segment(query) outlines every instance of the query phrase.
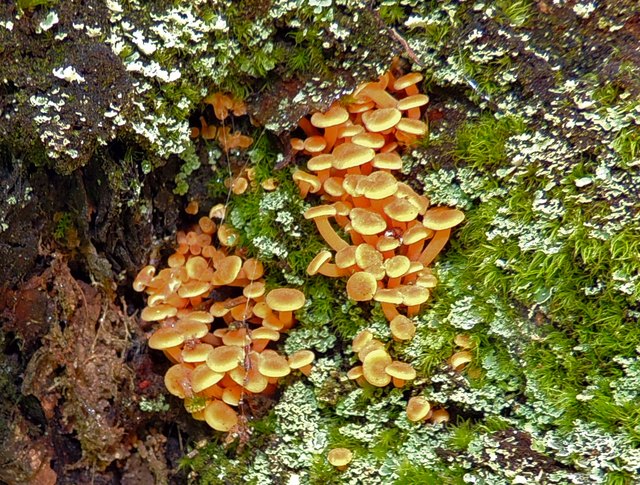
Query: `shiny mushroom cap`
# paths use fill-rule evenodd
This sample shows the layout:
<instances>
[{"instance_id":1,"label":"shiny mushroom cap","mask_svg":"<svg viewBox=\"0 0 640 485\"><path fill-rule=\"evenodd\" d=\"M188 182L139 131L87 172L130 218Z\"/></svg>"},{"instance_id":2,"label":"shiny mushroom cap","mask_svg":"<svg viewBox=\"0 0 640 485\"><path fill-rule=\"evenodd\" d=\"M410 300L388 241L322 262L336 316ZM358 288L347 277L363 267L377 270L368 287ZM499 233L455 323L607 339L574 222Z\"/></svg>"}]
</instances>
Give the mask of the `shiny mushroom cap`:
<instances>
[{"instance_id":1,"label":"shiny mushroom cap","mask_svg":"<svg viewBox=\"0 0 640 485\"><path fill-rule=\"evenodd\" d=\"M271 377L276 378L283 377L289 374L291 370L286 358L272 350L265 350L260 355L258 363L258 369L260 373L266 377Z\"/></svg>"},{"instance_id":2,"label":"shiny mushroom cap","mask_svg":"<svg viewBox=\"0 0 640 485\"><path fill-rule=\"evenodd\" d=\"M403 315L397 315L390 323L390 327L393 337L399 340L410 340L415 336L416 328L414 322L410 319Z\"/></svg>"},{"instance_id":3,"label":"shiny mushroom cap","mask_svg":"<svg viewBox=\"0 0 640 485\"><path fill-rule=\"evenodd\" d=\"M207 404L204 413L205 420L209 426L218 431L227 432L229 431L238 424L238 417L235 411L230 406L223 402L216 399Z\"/></svg>"},{"instance_id":4,"label":"shiny mushroom cap","mask_svg":"<svg viewBox=\"0 0 640 485\"><path fill-rule=\"evenodd\" d=\"M385 372L386 367L392 363L392 360L390 356L384 348L380 348L367 353L363 360L363 374L367 382L377 387L383 387L391 382L391 376Z\"/></svg>"},{"instance_id":5,"label":"shiny mushroom cap","mask_svg":"<svg viewBox=\"0 0 640 485\"><path fill-rule=\"evenodd\" d=\"M401 111L395 108L380 108L382 109L371 110L362 114L362 121L369 132L381 132L394 127L401 120L402 116Z\"/></svg>"},{"instance_id":6,"label":"shiny mushroom cap","mask_svg":"<svg viewBox=\"0 0 640 485\"><path fill-rule=\"evenodd\" d=\"M351 210L350 215L351 222L354 230L360 234L365 235L376 235L383 231L387 228L387 223L381 215L373 211L361 208L355 208Z\"/></svg>"},{"instance_id":7,"label":"shiny mushroom cap","mask_svg":"<svg viewBox=\"0 0 640 485\"><path fill-rule=\"evenodd\" d=\"M398 184L396 178L388 172L380 171L376 171L358 181L357 191L369 199L378 200L394 195L396 193Z\"/></svg>"},{"instance_id":8,"label":"shiny mushroom cap","mask_svg":"<svg viewBox=\"0 0 640 485\"><path fill-rule=\"evenodd\" d=\"M298 369L307 365L311 364L315 359L315 355L312 351L304 349L296 352L288 357L289 368L294 369Z\"/></svg>"},{"instance_id":9,"label":"shiny mushroom cap","mask_svg":"<svg viewBox=\"0 0 640 485\"><path fill-rule=\"evenodd\" d=\"M335 448L329 451L327 458L330 464L336 467L343 467L347 465L352 461L353 457L352 451L346 448Z\"/></svg>"},{"instance_id":10,"label":"shiny mushroom cap","mask_svg":"<svg viewBox=\"0 0 640 485\"><path fill-rule=\"evenodd\" d=\"M406 409L407 417L411 422L417 422L427 418L431 410L430 404L426 398L422 396L416 396L409 399L408 404Z\"/></svg>"},{"instance_id":11,"label":"shiny mushroom cap","mask_svg":"<svg viewBox=\"0 0 640 485\"><path fill-rule=\"evenodd\" d=\"M270 291L266 296L265 300L267 304L272 310L279 311L294 311L302 308L305 302L305 295L299 290L291 288L278 288Z\"/></svg>"},{"instance_id":12,"label":"shiny mushroom cap","mask_svg":"<svg viewBox=\"0 0 640 485\"><path fill-rule=\"evenodd\" d=\"M346 287L349 298L355 301L370 301L376 292L377 288L377 280L371 273L365 272L356 272L348 279Z\"/></svg>"},{"instance_id":13,"label":"shiny mushroom cap","mask_svg":"<svg viewBox=\"0 0 640 485\"><path fill-rule=\"evenodd\" d=\"M457 209L453 209L445 207L436 207L428 209L423 217L423 225L428 228L434 230L442 230L451 228L461 223L465 217L463 212Z\"/></svg>"},{"instance_id":14,"label":"shiny mushroom cap","mask_svg":"<svg viewBox=\"0 0 640 485\"><path fill-rule=\"evenodd\" d=\"M333 150L334 162L333 167L338 170L344 170L362 165L371 161L375 157L375 152L372 148L360 146L353 143L347 142L339 145Z\"/></svg>"},{"instance_id":15,"label":"shiny mushroom cap","mask_svg":"<svg viewBox=\"0 0 640 485\"><path fill-rule=\"evenodd\" d=\"M311 117L311 124L318 128L326 128L338 125L346 122L349 118L349 114L347 110L338 104L334 104L331 108L324 113L316 112Z\"/></svg>"}]
</instances>

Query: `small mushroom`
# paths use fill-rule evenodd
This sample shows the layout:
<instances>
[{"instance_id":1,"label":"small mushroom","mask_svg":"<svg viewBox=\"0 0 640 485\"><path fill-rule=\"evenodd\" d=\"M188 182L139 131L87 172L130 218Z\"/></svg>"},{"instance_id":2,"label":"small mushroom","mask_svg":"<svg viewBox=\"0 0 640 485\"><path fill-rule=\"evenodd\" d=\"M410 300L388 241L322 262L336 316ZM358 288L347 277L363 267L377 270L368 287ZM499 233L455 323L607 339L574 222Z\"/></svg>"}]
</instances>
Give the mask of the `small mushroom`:
<instances>
[{"instance_id":1,"label":"small mushroom","mask_svg":"<svg viewBox=\"0 0 640 485\"><path fill-rule=\"evenodd\" d=\"M352 451L346 448L335 448L330 450L327 456L328 462L339 470L344 471L352 460L353 459L353 455Z\"/></svg>"}]
</instances>

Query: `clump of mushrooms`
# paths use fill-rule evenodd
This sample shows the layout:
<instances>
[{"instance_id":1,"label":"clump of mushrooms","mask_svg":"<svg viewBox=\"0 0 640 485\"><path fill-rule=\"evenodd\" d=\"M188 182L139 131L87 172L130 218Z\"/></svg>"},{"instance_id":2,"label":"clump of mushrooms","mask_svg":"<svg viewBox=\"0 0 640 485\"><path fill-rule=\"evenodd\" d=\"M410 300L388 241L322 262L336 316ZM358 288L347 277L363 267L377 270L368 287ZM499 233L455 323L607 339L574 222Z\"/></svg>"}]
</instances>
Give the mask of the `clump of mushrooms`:
<instances>
[{"instance_id":1,"label":"clump of mushrooms","mask_svg":"<svg viewBox=\"0 0 640 485\"><path fill-rule=\"evenodd\" d=\"M209 215L200 218L197 226L187 232L178 232L176 251L168 257L167 267L158 271L151 265L144 267L135 278L133 289L148 294L147 303L141 314L142 320L158 323L148 341L149 348L162 351L175 364L165 373L165 385L170 393L185 400L185 407L197 419L206 421L214 430L231 431L239 423L237 409L245 398L252 395L273 393L278 379L296 370L308 375L314 358L312 351L299 351L288 358L269 348L269 344L276 341L296 323L294 313L305 304L305 296L301 291L291 288L277 288L267 292L263 278L264 268L261 262L253 257L245 259L232 251L238 236L230 227L213 219L224 217L224 207L214 206Z\"/></svg>"}]
</instances>

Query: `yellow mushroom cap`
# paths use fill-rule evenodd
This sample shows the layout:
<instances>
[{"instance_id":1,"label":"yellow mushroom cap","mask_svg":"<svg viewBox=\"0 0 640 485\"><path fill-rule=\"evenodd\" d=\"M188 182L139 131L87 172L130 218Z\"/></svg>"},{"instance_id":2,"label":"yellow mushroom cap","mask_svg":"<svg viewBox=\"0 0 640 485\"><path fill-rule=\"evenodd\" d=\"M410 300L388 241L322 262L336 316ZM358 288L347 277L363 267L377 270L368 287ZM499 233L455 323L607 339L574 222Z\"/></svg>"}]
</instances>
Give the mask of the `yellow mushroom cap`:
<instances>
[{"instance_id":1,"label":"yellow mushroom cap","mask_svg":"<svg viewBox=\"0 0 640 485\"><path fill-rule=\"evenodd\" d=\"M383 209L386 215L392 219L401 222L408 222L414 220L420 211L411 203L407 199L395 197L391 203L385 205Z\"/></svg>"},{"instance_id":2,"label":"yellow mushroom cap","mask_svg":"<svg viewBox=\"0 0 640 485\"><path fill-rule=\"evenodd\" d=\"M398 153L391 151L393 152L380 153L376 154L372 162L372 166L379 169L394 170L400 170L403 164L400 156Z\"/></svg>"},{"instance_id":3,"label":"yellow mushroom cap","mask_svg":"<svg viewBox=\"0 0 640 485\"><path fill-rule=\"evenodd\" d=\"M423 217L423 225L428 228L434 230L442 230L451 228L461 223L465 217L463 212L457 209L453 209L445 207L435 207L437 208L432 208L426 211Z\"/></svg>"},{"instance_id":4,"label":"yellow mushroom cap","mask_svg":"<svg viewBox=\"0 0 640 485\"><path fill-rule=\"evenodd\" d=\"M242 272L242 275L251 281L257 280L263 276L264 272L264 267L262 262L255 258L249 258L244 261L241 272Z\"/></svg>"},{"instance_id":5,"label":"yellow mushroom cap","mask_svg":"<svg viewBox=\"0 0 640 485\"><path fill-rule=\"evenodd\" d=\"M316 112L311 117L311 124L318 128L326 128L338 125L345 122L349 119L349 114L347 110L338 104L334 104L331 108L324 113Z\"/></svg>"},{"instance_id":6,"label":"yellow mushroom cap","mask_svg":"<svg viewBox=\"0 0 640 485\"><path fill-rule=\"evenodd\" d=\"M368 176L359 180L356 190L369 199L378 200L394 195L396 193L398 184L396 178L388 172L380 171L375 171Z\"/></svg>"},{"instance_id":7,"label":"yellow mushroom cap","mask_svg":"<svg viewBox=\"0 0 640 485\"><path fill-rule=\"evenodd\" d=\"M143 291L148 284L155 275L156 268L152 265L148 265L142 268L136 277L133 284L133 289L138 292Z\"/></svg>"},{"instance_id":8,"label":"yellow mushroom cap","mask_svg":"<svg viewBox=\"0 0 640 485\"><path fill-rule=\"evenodd\" d=\"M387 275L391 278L395 278L400 277L406 274L410 267L410 259L403 255L397 255L388 259L384 263L384 267Z\"/></svg>"},{"instance_id":9,"label":"yellow mushroom cap","mask_svg":"<svg viewBox=\"0 0 640 485\"><path fill-rule=\"evenodd\" d=\"M419 305L426 302L428 300L430 293L428 289L417 285L405 285L398 288L403 298L403 304L407 306L412 306Z\"/></svg>"},{"instance_id":10,"label":"yellow mushroom cap","mask_svg":"<svg viewBox=\"0 0 640 485\"><path fill-rule=\"evenodd\" d=\"M335 448L330 450L327 457L330 464L336 467L342 467L348 465L352 461L353 457L353 453L349 449L345 448Z\"/></svg>"},{"instance_id":11,"label":"yellow mushroom cap","mask_svg":"<svg viewBox=\"0 0 640 485\"><path fill-rule=\"evenodd\" d=\"M394 83L392 87L396 90L400 90L405 89L410 86L418 83L423 80L423 75L416 72L412 72L398 78Z\"/></svg>"},{"instance_id":12,"label":"yellow mushroom cap","mask_svg":"<svg viewBox=\"0 0 640 485\"><path fill-rule=\"evenodd\" d=\"M148 346L153 349L160 350L174 347L182 344L185 340L185 336L178 330L172 327L162 327L157 329L149 339Z\"/></svg>"},{"instance_id":13,"label":"yellow mushroom cap","mask_svg":"<svg viewBox=\"0 0 640 485\"><path fill-rule=\"evenodd\" d=\"M385 368L392 363L392 359L384 348L380 348L367 353L363 360L363 374L367 382L377 387L383 387L390 383L391 379L391 376L385 372Z\"/></svg>"},{"instance_id":14,"label":"yellow mushroom cap","mask_svg":"<svg viewBox=\"0 0 640 485\"><path fill-rule=\"evenodd\" d=\"M184 362L191 363L205 362L209 352L213 349L212 345L205 343L198 343L192 346L185 346L182 351L181 355Z\"/></svg>"},{"instance_id":15,"label":"yellow mushroom cap","mask_svg":"<svg viewBox=\"0 0 640 485\"><path fill-rule=\"evenodd\" d=\"M223 373L231 370L238 366L242 362L244 355L243 348L238 346L220 346L211 350L206 360L207 366L214 371Z\"/></svg>"},{"instance_id":16,"label":"yellow mushroom cap","mask_svg":"<svg viewBox=\"0 0 640 485\"><path fill-rule=\"evenodd\" d=\"M187 319L177 321L176 328L187 340L196 339L200 339L204 337L209 331L209 326L204 323Z\"/></svg>"},{"instance_id":17,"label":"yellow mushroom cap","mask_svg":"<svg viewBox=\"0 0 640 485\"><path fill-rule=\"evenodd\" d=\"M363 269L365 272L369 273L374 276L377 281L381 281L386 275L385 269L382 263L375 263L368 266Z\"/></svg>"},{"instance_id":18,"label":"yellow mushroom cap","mask_svg":"<svg viewBox=\"0 0 640 485\"><path fill-rule=\"evenodd\" d=\"M160 304L155 306L150 307L150 306L145 307L141 313L141 318L146 321L157 321L162 320L166 318L175 316L177 313L177 308L170 305L164 304Z\"/></svg>"},{"instance_id":19,"label":"yellow mushroom cap","mask_svg":"<svg viewBox=\"0 0 640 485\"><path fill-rule=\"evenodd\" d=\"M373 300L383 303L389 303L394 305L398 305L402 304L403 299L401 294L398 288L379 288L374 296Z\"/></svg>"},{"instance_id":20,"label":"yellow mushroom cap","mask_svg":"<svg viewBox=\"0 0 640 485\"><path fill-rule=\"evenodd\" d=\"M249 344L251 340L248 335L248 332L246 328L239 328L227 331L222 336L222 340L225 346L230 346L243 347Z\"/></svg>"},{"instance_id":21,"label":"yellow mushroom cap","mask_svg":"<svg viewBox=\"0 0 640 485\"><path fill-rule=\"evenodd\" d=\"M362 121L367 129L372 132L381 132L394 127L402 118L402 112L395 108L382 108L380 109L371 110L362 114Z\"/></svg>"},{"instance_id":22,"label":"yellow mushroom cap","mask_svg":"<svg viewBox=\"0 0 640 485\"><path fill-rule=\"evenodd\" d=\"M200 392L217 383L223 378L225 374L211 370L207 365L199 365L191 372L191 381L193 392Z\"/></svg>"},{"instance_id":23,"label":"yellow mushroom cap","mask_svg":"<svg viewBox=\"0 0 640 485\"><path fill-rule=\"evenodd\" d=\"M243 294L246 298L251 299L256 299L262 296L265 292L265 283L262 281L253 281L243 288Z\"/></svg>"},{"instance_id":24,"label":"yellow mushroom cap","mask_svg":"<svg viewBox=\"0 0 640 485\"><path fill-rule=\"evenodd\" d=\"M191 311L186 315L186 319L193 321L204 323L209 323L213 322L214 318L209 312L203 311Z\"/></svg>"},{"instance_id":25,"label":"yellow mushroom cap","mask_svg":"<svg viewBox=\"0 0 640 485\"><path fill-rule=\"evenodd\" d=\"M429 97L424 94L415 94L402 99L398 103L397 108L403 111L422 106L426 105L429 101Z\"/></svg>"},{"instance_id":26,"label":"yellow mushroom cap","mask_svg":"<svg viewBox=\"0 0 640 485\"><path fill-rule=\"evenodd\" d=\"M393 337L399 340L409 340L413 338L416 332L416 328L414 322L410 319L403 315L398 315L392 319L390 323L390 327Z\"/></svg>"},{"instance_id":27,"label":"yellow mushroom cap","mask_svg":"<svg viewBox=\"0 0 640 485\"><path fill-rule=\"evenodd\" d=\"M357 353L361 351L368 343L372 341L374 335L368 330L363 330L357 334L354 338L352 342L352 350Z\"/></svg>"},{"instance_id":28,"label":"yellow mushroom cap","mask_svg":"<svg viewBox=\"0 0 640 485\"><path fill-rule=\"evenodd\" d=\"M349 298L356 301L370 301L376 292L377 288L377 280L371 273L365 272L357 272L352 275L347 282L346 288Z\"/></svg>"},{"instance_id":29,"label":"yellow mushroom cap","mask_svg":"<svg viewBox=\"0 0 640 485\"><path fill-rule=\"evenodd\" d=\"M304 214L305 219L314 219L320 217L326 217L335 216L337 212L335 207L328 205L324 205L320 205L309 208Z\"/></svg>"},{"instance_id":30,"label":"yellow mushroom cap","mask_svg":"<svg viewBox=\"0 0 640 485\"><path fill-rule=\"evenodd\" d=\"M259 340L265 339L273 341L277 341L280 337L280 333L274 329L263 327L259 327L251 331L251 340L261 339Z\"/></svg>"},{"instance_id":31,"label":"yellow mushroom cap","mask_svg":"<svg viewBox=\"0 0 640 485\"><path fill-rule=\"evenodd\" d=\"M272 310L281 311L294 311L302 308L305 302L305 295L299 290L291 288L279 288L270 291L266 296L265 300L267 304Z\"/></svg>"},{"instance_id":32,"label":"yellow mushroom cap","mask_svg":"<svg viewBox=\"0 0 640 485\"><path fill-rule=\"evenodd\" d=\"M421 286L427 288L433 288L437 286L437 278L432 274L420 274L417 279L415 283L416 285Z\"/></svg>"},{"instance_id":33,"label":"yellow mushroom cap","mask_svg":"<svg viewBox=\"0 0 640 485\"><path fill-rule=\"evenodd\" d=\"M355 366L347 372L347 378L351 380L355 380L363 376L363 371L362 366Z\"/></svg>"},{"instance_id":34,"label":"yellow mushroom cap","mask_svg":"<svg viewBox=\"0 0 640 485\"><path fill-rule=\"evenodd\" d=\"M398 361L394 361L385 368L385 372L391 376L398 379L409 380L413 380L416 376L416 372L412 365L402 362Z\"/></svg>"},{"instance_id":35,"label":"yellow mushroom cap","mask_svg":"<svg viewBox=\"0 0 640 485\"><path fill-rule=\"evenodd\" d=\"M401 242L397 239L393 237L383 235L379 239L376 244L376 249L382 252L395 250L397 248L401 245Z\"/></svg>"},{"instance_id":36,"label":"yellow mushroom cap","mask_svg":"<svg viewBox=\"0 0 640 485\"><path fill-rule=\"evenodd\" d=\"M463 350L455 353L450 357L450 363L453 369L458 370L462 368L466 364L473 360L473 356L471 352L467 350Z\"/></svg>"},{"instance_id":37,"label":"yellow mushroom cap","mask_svg":"<svg viewBox=\"0 0 640 485\"><path fill-rule=\"evenodd\" d=\"M372 339L358 352L358 356L359 360L363 362L367 355L372 352L376 350L383 349L384 351L384 344L380 340L376 339Z\"/></svg>"},{"instance_id":38,"label":"yellow mushroom cap","mask_svg":"<svg viewBox=\"0 0 640 485\"><path fill-rule=\"evenodd\" d=\"M189 394L191 394L191 378L192 368L184 364L176 364L168 369L164 377L165 386L171 394L183 399Z\"/></svg>"},{"instance_id":39,"label":"yellow mushroom cap","mask_svg":"<svg viewBox=\"0 0 640 485\"><path fill-rule=\"evenodd\" d=\"M352 137L356 135L364 132L364 127L360 125L346 124L338 129L338 135L337 133L338 138L343 138Z\"/></svg>"},{"instance_id":40,"label":"yellow mushroom cap","mask_svg":"<svg viewBox=\"0 0 640 485\"><path fill-rule=\"evenodd\" d=\"M188 259L185 264L185 268L188 276L191 279L200 279L200 276L204 273L209 269L209 265L206 259L200 256L195 256Z\"/></svg>"},{"instance_id":41,"label":"yellow mushroom cap","mask_svg":"<svg viewBox=\"0 0 640 485\"><path fill-rule=\"evenodd\" d=\"M335 157L331 154L321 154L313 157L307 161L307 166L308 170L316 172L323 170L331 169L335 161Z\"/></svg>"},{"instance_id":42,"label":"yellow mushroom cap","mask_svg":"<svg viewBox=\"0 0 640 485\"><path fill-rule=\"evenodd\" d=\"M293 174L292 177L295 182L299 184L301 183L305 183L309 185L309 192L314 193L318 192L322 186L320 180L317 176L308 173L302 170L296 169Z\"/></svg>"},{"instance_id":43,"label":"yellow mushroom cap","mask_svg":"<svg viewBox=\"0 0 640 485\"><path fill-rule=\"evenodd\" d=\"M365 235L374 235L384 231L387 227L387 223L381 215L373 211L361 208L355 208L351 210L350 215L351 222L354 230L360 234Z\"/></svg>"},{"instance_id":44,"label":"yellow mushroom cap","mask_svg":"<svg viewBox=\"0 0 640 485\"><path fill-rule=\"evenodd\" d=\"M361 180L367 177L360 174L347 174L342 181L342 186L344 191L348 194L353 197L357 197L363 195L358 190L358 186Z\"/></svg>"},{"instance_id":45,"label":"yellow mushroom cap","mask_svg":"<svg viewBox=\"0 0 640 485\"><path fill-rule=\"evenodd\" d=\"M266 377L271 377L276 378L283 377L289 374L291 370L286 358L272 350L264 350L260 355L258 367L259 372Z\"/></svg>"},{"instance_id":46,"label":"yellow mushroom cap","mask_svg":"<svg viewBox=\"0 0 640 485\"><path fill-rule=\"evenodd\" d=\"M304 147L308 152L315 153L321 152L325 148L327 144L325 138L316 134L315 136L311 136L305 139L304 143Z\"/></svg>"},{"instance_id":47,"label":"yellow mushroom cap","mask_svg":"<svg viewBox=\"0 0 640 485\"><path fill-rule=\"evenodd\" d=\"M307 365L311 364L315 359L315 354L310 350L305 349L296 352L288 357L288 361L290 369L298 369Z\"/></svg>"},{"instance_id":48,"label":"yellow mushroom cap","mask_svg":"<svg viewBox=\"0 0 640 485\"><path fill-rule=\"evenodd\" d=\"M449 421L450 417L448 411L442 408L433 411L431 418L432 423L435 424L445 423Z\"/></svg>"},{"instance_id":49,"label":"yellow mushroom cap","mask_svg":"<svg viewBox=\"0 0 640 485\"><path fill-rule=\"evenodd\" d=\"M322 265L331 260L332 255L330 251L326 250L323 250L318 253L308 265L306 270L307 274L312 275L317 274Z\"/></svg>"},{"instance_id":50,"label":"yellow mushroom cap","mask_svg":"<svg viewBox=\"0 0 640 485\"><path fill-rule=\"evenodd\" d=\"M205 420L209 426L218 431L227 432L229 431L238 424L238 417L236 411L225 403L216 399L207 404L204 413Z\"/></svg>"},{"instance_id":51,"label":"yellow mushroom cap","mask_svg":"<svg viewBox=\"0 0 640 485\"><path fill-rule=\"evenodd\" d=\"M362 269L368 268L373 265L378 265L383 263L383 257L381 253L376 249L372 246L366 243L363 243L358 245L355 249L355 261L358 266Z\"/></svg>"},{"instance_id":52,"label":"yellow mushroom cap","mask_svg":"<svg viewBox=\"0 0 640 485\"><path fill-rule=\"evenodd\" d=\"M324 181L323 186L324 191L330 196L335 197L342 197L343 194L344 196L345 190L343 187L343 179L338 177L329 177Z\"/></svg>"},{"instance_id":53,"label":"yellow mushroom cap","mask_svg":"<svg viewBox=\"0 0 640 485\"><path fill-rule=\"evenodd\" d=\"M371 148L376 149L382 148L385 144L385 137L378 133L365 132L356 135L352 137L351 142L358 145Z\"/></svg>"},{"instance_id":54,"label":"yellow mushroom cap","mask_svg":"<svg viewBox=\"0 0 640 485\"><path fill-rule=\"evenodd\" d=\"M190 280L182 284L178 290L178 295L183 298L193 298L204 294L210 291L211 286L208 282L204 281Z\"/></svg>"},{"instance_id":55,"label":"yellow mushroom cap","mask_svg":"<svg viewBox=\"0 0 640 485\"><path fill-rule=\"evenodd\" d=\"M227 285L233 282L238 276L241 270L243 262L240 256L232 255L224 258L216 263L216 271L214 276L213 283L220 286Z\"/></svg>"},{"instance_id":56,"label":"yellow mushroom cap","mask_svg":"<svg viewBox=\"0 0 640 485\"><path fill-rule=\"evenodd\" d=\"M406 230L403 235L403 239L402 243L405 245L409 245L418 242L427 238L433 232L428 229L422 225L418 224Z\"/></svg>"},{"instance_id":57,"label":"yellow mushroom cap","mask_svg":"<svg viewBox=\"0 0 640 485\"><path fill-rule=\"evenodd\" d=\"M338 170L344 170L362 165L371 161L375 155L375 151L370 148L347 142L339 145L333 149L334 163L333 167Z\"/></svg>"},{"instance_id":58,"label":"yellow mushroom cap","mask_svg":"<svg viewBox=\"0 0 640 485\"><path fill-rule=\"evenodd\" d=\"M457 334L454 339L454 343L458 346L464 349L469 349L473 347L473 341L470 335L466 334Z\"/></svg>"},{"instance_id":59,"label":"yellow mushroom cap","mask_svg":"<svg viewBox=\"0 0 640 485\"><path fill-rule=\"evenodd\" d=\"M421 396L416 396L409 399L406 411L407 413L407 417L410 421L415 422L420 421L426 418L430 414L431 407L428 401L425 397Z\"/></svg>"},{"instance_id":60,"label":"yellow mushroom cap","mask_svg":"<svg viewBox=\"0 0 640 485\"><path fill-rule=\"evenodd\" d=\"M356 264L356 246L351 245L343 248L336 252L335 259L335 263L337 267L341 269L348 268Z\"/></svg>"},{"instance_id":61,"label":"yellow mushroom cap","mask_svg":"<svg viewBox=\"0 0 640 485\"><path fill-rule=\"evenodd\" d=\"M427 134L428 128L426 124L420 120L408 118L403 118L396 124L396 129L409 134L421 136Z\"/></svg>"}]
</instances>

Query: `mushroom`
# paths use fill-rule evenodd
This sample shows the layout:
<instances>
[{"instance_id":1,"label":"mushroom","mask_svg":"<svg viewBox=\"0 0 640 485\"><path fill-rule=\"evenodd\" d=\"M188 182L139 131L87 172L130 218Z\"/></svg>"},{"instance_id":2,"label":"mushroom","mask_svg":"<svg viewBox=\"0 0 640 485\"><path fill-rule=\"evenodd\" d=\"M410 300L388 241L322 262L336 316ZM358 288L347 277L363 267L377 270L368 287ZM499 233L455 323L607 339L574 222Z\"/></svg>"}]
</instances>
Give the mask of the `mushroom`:
<instances>
[{"instance_id":1,"label":"mushroom","mask_svg":"<svg viewBox=\"0 0 640 485\"><path fill-rule=\"evenodd\" d=\"M385 387L391 380L391 376L384 369L392 363L392 359L384 348L379 348L367 353L363 360L363 375L370 384L377 387Z\"/></svg>"},{"instance_id":2,"label":"mushroom","mask_svg":"<svg viewBox=\"0 0 640 485\"><path fill-rule=\"evenodd\" d=\"M293 319L292 312L301 308L305 302L305 296L300 290L289 288L279 288L270 291L265 298L267 305L273 310L279 312L279 318L285 328L291 325Z\"/></svg>"},{"instance_id":3,"label":"mushroom","mask_svg":"<svg viewBox=\"0 0 640 485\"><path fill-rule=\"evenodd\" d=\"M406 410L407 417L410 421L415 422L421 421L430 417L431 415L431 408L430 404L426 398L422 396L415 396L409 399Z\"/></svg>"},{"instance_id":4,"label":"mushroom","mask_svg":"<svg viewBox=\"0 0 640 485\"><path fill-rule=\"evenodd\" d=\"M416 375L416 371L410 364L398 361L394 361L385 368L385 372L391 376L394 386L397 388L403 387L405 385L406 381L415 379Z\"/></svg>"},{"instance_id":5,"label":"mushroom","mask_svg":"<svg viewBox=\"0 0 640 485\"><path fill-rule=\"evenodd\" d=\"M311 364L315 359L315 355L312 351L308 350L300 350L289 356L288 359L289 366L291 369L298 370L306 376L309 376L312 368Z\"/></svg>"},{"instance_id":6,"label":"mushroom","mask_svg":"<svg viewBox=\"0 0 640 485\"><path fill-rule=\"evenodd\" d=\"M335 448L330 450L327 456L328 462L339 470L344 471L352 460L353 459L353 455L352 451L346 448Z\"/></svg>"},{"instance_id":7,"label":"mushroom","mask_svg":"<svg viewBox=\"0 0 640 485\"><path fill-rule=\"evenodd\" d=\"M335 207L328 205L320 205L308 209L304 214L305 219L313 219L321 235L330 247L336 251L338 251L343 248L349 246L347 242L340 238L331 225L328 220L328 217L335 216L337 212Z\"/></svg>"},{"instance_id":8,"label":"mushroom","mask_svg":"<svg viewBox=\"0 0 640 485\"><path fill-rule=\"evenodd\" d=\"M395 318L390 321L390 327L393 338L401 341L410 340L414 337L416 330L415 325L412 320L403 315L398 314Z\"/></svg>"},{"instance_id":9,"label":"mushroom","mask_svg":"<svg viewBox=\"0 0 640 485\"><path fill-rule=\"evenodd\" d=\"M209 426L218 431L228 432L238 424L238 417L235 411L229 406L223 402L217 399L208 403L205 409L204 414L205 420Z\"/></svg>"}]
</instances>

